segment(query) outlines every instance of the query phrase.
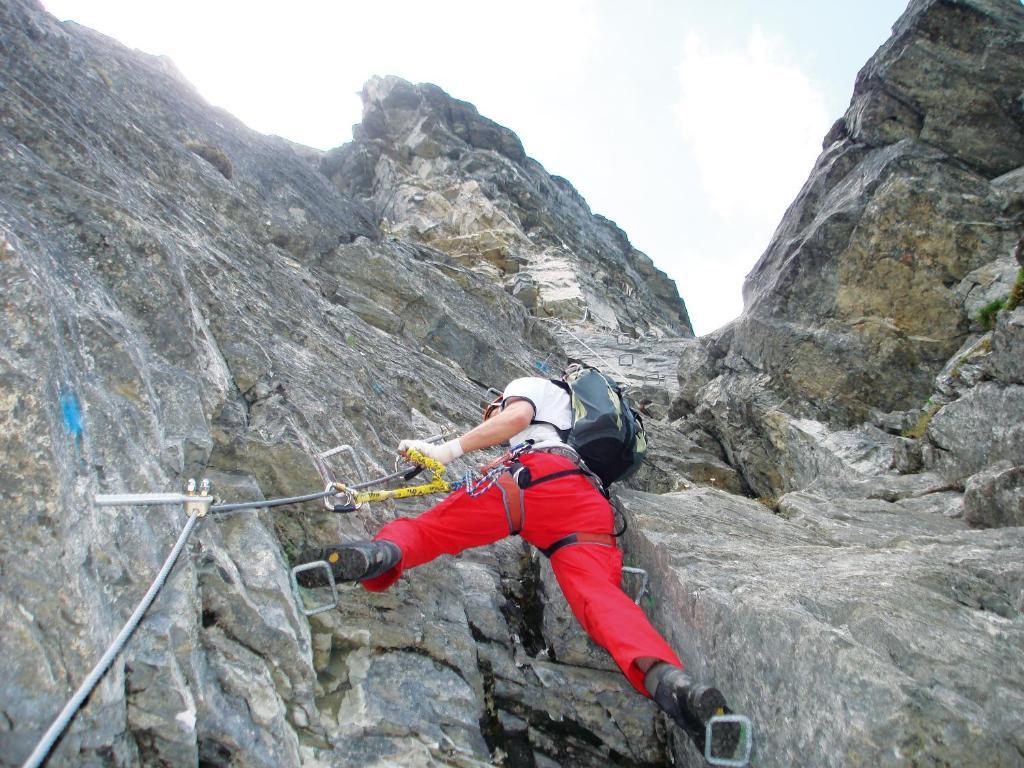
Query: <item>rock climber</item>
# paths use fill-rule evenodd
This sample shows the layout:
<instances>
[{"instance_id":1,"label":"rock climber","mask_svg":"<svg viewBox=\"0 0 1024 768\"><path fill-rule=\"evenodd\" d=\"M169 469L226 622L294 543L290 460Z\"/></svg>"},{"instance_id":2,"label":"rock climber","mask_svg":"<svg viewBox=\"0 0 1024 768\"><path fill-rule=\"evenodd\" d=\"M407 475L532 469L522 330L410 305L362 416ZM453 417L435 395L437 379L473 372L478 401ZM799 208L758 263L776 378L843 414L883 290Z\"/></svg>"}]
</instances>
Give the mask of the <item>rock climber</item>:
<instances>
[{"instance_id":1,"label":"rock climber","mask_svg":"<svg viewBox=\"0 0 1024 768\"><path fill-rule=\"evenodd\" d=\"M573 423L569 388L547 379L527 377L513 380L484 413L483 422L459 437L439 445L417 440L401 440L399 455L413 449L444 465L468 453L506 443L514 447L533 441L515 460L504 480L477 497L459 489L420 516L397 518L380 529L373 541L357 541L303 551L298 563L328 562L337 581L358 581L369 591L382 591L393 585L403 572L445 554L452 555L517 534L544 552L576 618L595 642L608 651L628 680L641 694L651 697L704 751L706 726L711 717L729 711L721 691L695 682L683 670L681 661L621 586L622 555L614 536L614 512L598 480L563 439ZM713 729L712 754L733 754L739 739L739 726L724 724ZM327 579L325 570L309 570L297 576L302 586L323 586Z\"/></svg>"}]
</instances>

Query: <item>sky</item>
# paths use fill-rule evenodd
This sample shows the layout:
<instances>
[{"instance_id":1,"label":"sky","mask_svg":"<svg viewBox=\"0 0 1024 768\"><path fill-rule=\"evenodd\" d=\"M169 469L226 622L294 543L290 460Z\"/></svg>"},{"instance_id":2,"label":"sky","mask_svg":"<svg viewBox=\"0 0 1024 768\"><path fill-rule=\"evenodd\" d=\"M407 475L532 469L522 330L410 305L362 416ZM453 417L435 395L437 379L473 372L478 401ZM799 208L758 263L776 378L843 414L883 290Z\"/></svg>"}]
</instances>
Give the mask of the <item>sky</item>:
<instances>
[{"instance_id":1,"label":"sky","mask_svg":"<svg viewBox=\"0 0 1024 768\"><path fill-rule=\"evenodd\" d=\"M633 244L676 282L698 336L713 331L742 313L741 283L768 244L785 211L808 176L826 133L850 103L856 73L888 37L907 0L862 0L856 4L819 0L518 0L513 4L475 0L276 1L245 0L43 0L45 8L60 19L71 19L149 53L169 56L207 101L232 113L255 130L326 150L351 140L351 126L361 119L360 87L373 75L397 75L413 82L432 82L518 134L528 154L552 173L568 178L596 212L618 223Z\"/></svg>"}]
</instances>

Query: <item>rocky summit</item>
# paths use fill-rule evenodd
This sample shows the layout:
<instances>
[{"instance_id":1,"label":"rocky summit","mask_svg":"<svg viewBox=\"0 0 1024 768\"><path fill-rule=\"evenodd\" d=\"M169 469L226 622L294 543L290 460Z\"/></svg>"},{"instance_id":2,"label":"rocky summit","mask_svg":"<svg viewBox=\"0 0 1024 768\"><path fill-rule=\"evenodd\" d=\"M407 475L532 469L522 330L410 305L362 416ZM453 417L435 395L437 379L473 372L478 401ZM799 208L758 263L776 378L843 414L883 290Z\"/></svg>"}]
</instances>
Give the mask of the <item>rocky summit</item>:
<instances>
[{"instance_id":1,"label":"rocky summit","mask_svg":"<svg viewBox=\"0 0 1024 768\"><path fill-rule=\"evenodd\" d=\"M811 175L747 279L743 315L717 333L696 339L675 285L570 185L532 160L517 135L435 86L376 76L363 87L364 114L349 143L325 153L259 134L202 100L168 60L138 53L86 28L54 20L33 0L0 3L0 278L4 311L0 334L0 629L6 661L0 668L0 766L21 766L140 602L187 523L182 505L100 506L97 494L180 492L188 478L208 479L223 504L317 493L331 477L348 483L391 472L400 438L457 434L476 422L488 391L521 374L555 375L571 359L612 370L642 409L653 447L646 465L619 493L630 526L623 540L627 564L646 570L625 582L695 675L716 685L754 723L754 766L1024 766L1024 72L1024 7L1016 0L914 0L858 77L848 111L834 123ZM341 586L335 608L307 616L308 606L333 602L328 589L293 594L288 569L302 547L364 537L393 517L426 509L426 499L375 503L343 516L320 503L216 512L199 519L174 569L138 628L48 755L47 766L702 766L704 758L577 628L546 561L517 538L421 566L384 594Z\"/></svg>"}]
</instances>

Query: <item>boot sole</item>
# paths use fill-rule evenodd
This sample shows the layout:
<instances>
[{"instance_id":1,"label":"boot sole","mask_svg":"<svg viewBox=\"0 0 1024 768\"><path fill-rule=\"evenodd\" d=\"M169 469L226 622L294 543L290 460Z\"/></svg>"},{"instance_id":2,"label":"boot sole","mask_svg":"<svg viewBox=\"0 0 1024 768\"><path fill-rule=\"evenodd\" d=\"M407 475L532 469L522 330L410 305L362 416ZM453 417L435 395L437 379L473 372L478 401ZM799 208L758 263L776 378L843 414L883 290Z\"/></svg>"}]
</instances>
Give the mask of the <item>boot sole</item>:
<instances>
[{"instance_id":1,"label":"boot sole","mask_svg":"<svg viewBox=\"0 0 1024 768\"><path fill-rule=\"evenodd\" d=\"M341 546L330 546L319 549L307 550L300 554L296 564L302 564L319 561L327 562L330 567L336 582L359 580L367 571L370 565L366 556L362 551L354 548ZM326 586L330 583L323 570L318 568L298 573L296 579L300 585L306 587L315 587Z\"/></svg>"},{"instance_id":2,"label":"boot sole","mask_svg":"<svg viewBox=\"0 0 1024 768\"><path fill-rule=\"evenodd\" d=\"M699 751L704 752L706 737L706 725L714 716L728 714L729 710L723 694L717 688L709 687L701 691L698 698L690 700L690 706L684 701L677 698L677 705L684 714L684 722L677 721L692 738ZM738 723L722 723L715 725L712 731L711 753L713 757L731 759L740 743L741 731Z\"/></svg>"}]
</instances>

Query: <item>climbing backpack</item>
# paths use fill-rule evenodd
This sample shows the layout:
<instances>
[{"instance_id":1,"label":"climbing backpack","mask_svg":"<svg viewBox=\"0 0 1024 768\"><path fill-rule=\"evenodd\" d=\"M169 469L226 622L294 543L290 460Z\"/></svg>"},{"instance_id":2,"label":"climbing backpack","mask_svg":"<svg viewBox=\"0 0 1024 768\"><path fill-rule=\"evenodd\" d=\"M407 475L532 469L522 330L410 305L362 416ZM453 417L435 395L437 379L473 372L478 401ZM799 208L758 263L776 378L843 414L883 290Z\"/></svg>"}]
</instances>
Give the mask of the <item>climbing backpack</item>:
<instances>
[{"instance_id":1,"label":"climbing backpack","mask_svg":"<svg viewBox=\"0 0 1024 768\"><path fill-rule=\"evenodd\" d=\"M588 468L598 476L606 489L611 483L626 479L638 469L646 454L647 441L642 419L632 407L619 384L596 368L574 365L567 370L563 379L551 382L566 390L571 397L572 423L566 441L579 455Z\"/></svg>"}]
</instances>

